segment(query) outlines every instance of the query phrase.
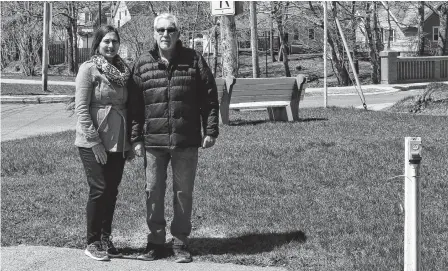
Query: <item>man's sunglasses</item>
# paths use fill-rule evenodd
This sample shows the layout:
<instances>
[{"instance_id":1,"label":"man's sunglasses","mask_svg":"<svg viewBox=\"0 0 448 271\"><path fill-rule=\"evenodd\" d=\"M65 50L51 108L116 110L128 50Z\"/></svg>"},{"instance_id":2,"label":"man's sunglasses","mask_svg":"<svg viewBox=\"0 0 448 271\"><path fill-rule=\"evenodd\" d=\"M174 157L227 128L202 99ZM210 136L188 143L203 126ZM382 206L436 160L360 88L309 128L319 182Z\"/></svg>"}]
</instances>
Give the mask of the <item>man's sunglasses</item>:
<instances>
[{"instance_id":1,"label":"man's sunglasses","mask_svg":"<svg viewBox=\"0 0 448 271\"><path fill-rule=\"evenodd\" d=\"M168 34L172 34L178 30L175 28L170 27L171 28L158 28L155 30L159 33L157 34L163 35L167 30Z\"/></svg>"}]
</instances>

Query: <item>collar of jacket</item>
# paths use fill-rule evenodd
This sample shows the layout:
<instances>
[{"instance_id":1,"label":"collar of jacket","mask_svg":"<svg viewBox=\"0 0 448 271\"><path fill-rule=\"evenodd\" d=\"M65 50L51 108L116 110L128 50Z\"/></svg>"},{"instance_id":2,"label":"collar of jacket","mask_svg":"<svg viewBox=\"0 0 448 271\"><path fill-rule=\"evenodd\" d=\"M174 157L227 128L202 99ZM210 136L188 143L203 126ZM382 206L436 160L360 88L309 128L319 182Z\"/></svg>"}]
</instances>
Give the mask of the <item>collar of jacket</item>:
<instances>
[{"instance_id":1,"label":"collar of jacket","mask_svg":"<svg viewBox=\"0 0 448 271\"><path fill-rule=\"evenodd\" d=\"M162 62L157 42L155 42L153 47L150 51L151 56L160 64L164 64L166 63ZM174 50L174 56L177 56L179 55L180 51L182 48L183 47L181 39L180 41L179 39L176 43ZM173 62L175 62L176 57L174 59L173 57Z\"/></svg>"}]
</instances>

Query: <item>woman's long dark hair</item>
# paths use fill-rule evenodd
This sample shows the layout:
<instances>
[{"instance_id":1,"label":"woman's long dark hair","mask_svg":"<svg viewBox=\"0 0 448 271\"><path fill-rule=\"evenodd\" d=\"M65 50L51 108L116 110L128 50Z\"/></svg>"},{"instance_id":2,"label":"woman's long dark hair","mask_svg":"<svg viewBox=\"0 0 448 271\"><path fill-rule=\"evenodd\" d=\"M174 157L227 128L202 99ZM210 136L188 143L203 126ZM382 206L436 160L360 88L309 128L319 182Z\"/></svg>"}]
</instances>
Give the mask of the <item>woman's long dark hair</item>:
<instances>
[{"instance_id":1,"label":"woman's long dark hair","mask_svg":"<svg viewBox=\"0 0 448 271\"><path fill-rule=\"evenodd\" d=\"M117 36L119 44L120 42L120 37L116 28L111 25L103 25L95 31L92 44L91 51L91 56L98 54L98 49L99 45L104 37L107 33L114 32Z\"/></svg>"}]
</instances>

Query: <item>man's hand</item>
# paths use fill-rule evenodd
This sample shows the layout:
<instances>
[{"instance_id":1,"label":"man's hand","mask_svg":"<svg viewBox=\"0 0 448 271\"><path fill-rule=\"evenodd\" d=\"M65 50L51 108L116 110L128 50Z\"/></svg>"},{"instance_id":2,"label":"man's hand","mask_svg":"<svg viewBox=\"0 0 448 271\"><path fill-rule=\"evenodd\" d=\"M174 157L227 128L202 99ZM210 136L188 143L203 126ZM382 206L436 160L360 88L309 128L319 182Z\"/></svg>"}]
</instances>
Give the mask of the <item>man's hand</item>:
<instances>
[{"instance_id":1,"label":"man's hand","mask_svg":"<svg viewBox=\"0 0 448 271\"><path fill-rule=\"evenodd\" d=\"M98 144L93 146L92 149L93 152L95 156L97 162L103 164L103 165L107 163L107 153L106 153L104 145L101 143Z\"/></svg>"},{"instance_id":2,"label":"man's hand","mask_svg":"<svg viewBox=\"0 0 448 271\"><path fill-rule=\"evenodd\" d=\"M202 148L207 148L211 147L215 144L216 140L217 139L211 136L205 136L203 139L202 144Z\"/></svg>"},{"instance_id":3,"label":"man's hand","mask_svg":"<svg viewBox=\"0 0 448 271\"><path fill-rule=\"evenodd\" d=\"M132 144L132 150L137 157L143 157L144 153L144 147L142 142L136 142Z\"/></svg>"}]
</instances>

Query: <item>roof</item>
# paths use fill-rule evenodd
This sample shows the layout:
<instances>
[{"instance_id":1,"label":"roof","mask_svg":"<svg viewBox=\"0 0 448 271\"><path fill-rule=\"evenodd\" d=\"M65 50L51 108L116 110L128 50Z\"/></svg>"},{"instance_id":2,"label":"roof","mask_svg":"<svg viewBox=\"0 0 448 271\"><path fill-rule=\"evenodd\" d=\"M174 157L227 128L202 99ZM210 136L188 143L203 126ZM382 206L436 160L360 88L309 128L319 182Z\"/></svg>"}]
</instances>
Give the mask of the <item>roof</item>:
<instances>
[{"instance_id":1,"label":"roof","mask_svg":"<svg viewBox=\"0 0 448 271\"><path fill-rule=\"evenodd\" d=\"M419 2L412 2L415 4L410 4L407 2L408 4L404 6L391 6L390 9L391 13L395 16L400 25L405 28L410 28L417 27L419 22L418 13L418 9L416 5ZM387 11L383 8L378 11L379 22L381 26L387 28L388 26L387 15ZM425 6L424 13L424 19L425 21L434 13L431 9ZM437 9L441 5L445 2L433 2L433 7ZM394 24L391 17L391 22Z\"/></svg>"}]
</instances>

